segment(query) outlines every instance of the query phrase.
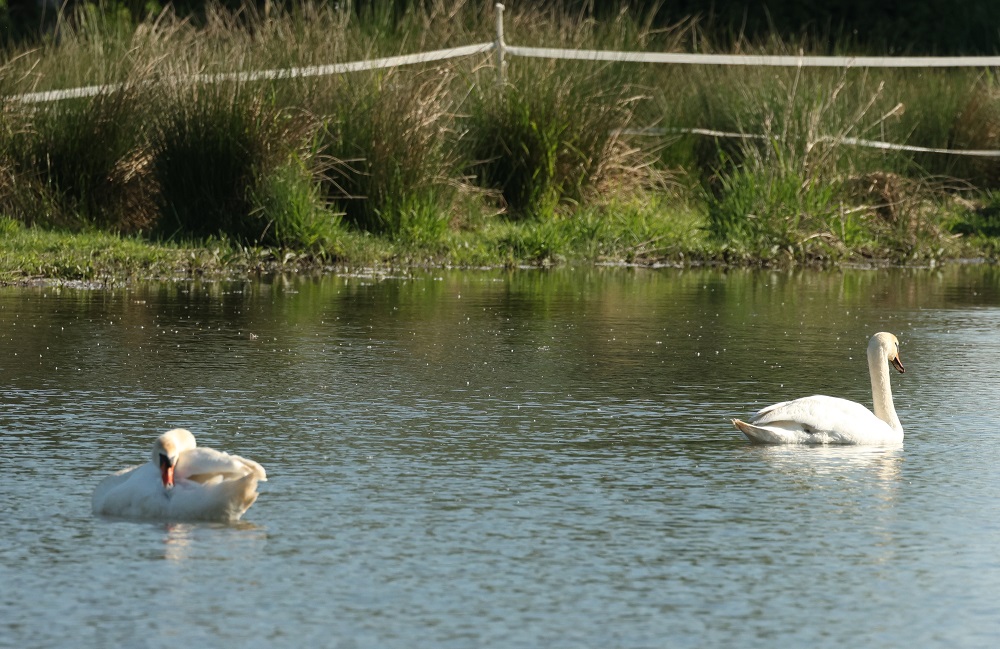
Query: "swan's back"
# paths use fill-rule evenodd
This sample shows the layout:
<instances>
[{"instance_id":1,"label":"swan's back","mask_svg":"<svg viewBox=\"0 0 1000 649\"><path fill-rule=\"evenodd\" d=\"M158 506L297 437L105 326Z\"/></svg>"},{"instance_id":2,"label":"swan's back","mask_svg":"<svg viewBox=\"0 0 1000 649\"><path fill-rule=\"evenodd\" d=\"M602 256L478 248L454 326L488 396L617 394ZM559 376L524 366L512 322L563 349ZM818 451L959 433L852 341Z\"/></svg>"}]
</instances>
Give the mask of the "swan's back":
<instances>
[{"instance_id":1,"label":"swan's back","mask_svg":"<svg viewBox=\"0 0 1000 649\"><path fill-rule=\"evenodd\" d=\"M261 481L266 481L266 473L263 467L256 462L234 455L208 448L198 447L180 454L175 469L175 475L181 480L187 480L203 483L216 482L226 480L235 480L251 474Z\"/></svg>"}]
</instances>

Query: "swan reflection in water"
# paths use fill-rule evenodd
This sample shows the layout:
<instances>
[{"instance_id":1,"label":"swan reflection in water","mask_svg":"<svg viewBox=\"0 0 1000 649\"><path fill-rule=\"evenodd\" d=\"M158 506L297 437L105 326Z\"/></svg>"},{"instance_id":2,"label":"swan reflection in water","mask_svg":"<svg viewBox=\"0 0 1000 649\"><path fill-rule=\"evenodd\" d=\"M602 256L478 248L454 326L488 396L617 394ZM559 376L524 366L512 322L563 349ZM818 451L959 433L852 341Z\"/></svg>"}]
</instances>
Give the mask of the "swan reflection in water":
<instances>
[{"instance_id":1,"label":"swan reflection in water","mask_svg":"<svg viewBox=\"0 0 1000 649\"><path fill-rule=\"evenodd\" d=\"M786 519L807 521L822 520L816 535L805 531L799 539L796 558L786 554L784 561L810 563L817 556L831 556L849 549L855 564L870 566L875 575L889 576L913 540L900 530L899 523L905 490L902 472L904 456L902 447L840 446L769 446L753 445L744 448L744 459L766 466L763 471L751 469L758 477L756 484L749 487L754 493L766 488L770 494L769 502L772 507L782 510ZM773 542L762 545L762 551L773 552ZM770 511L762 515L769 518L775 514Z\"/></svg>"},{"instance_id":2,"label":"swan reflection in water","mask_svg":"<svg viewBox=\"0 0 1000 649\"><path fill-rule=\"evenodd\" d=\"M241 521L228 524L218 523L164 523L163 549L162 558L174 562L183 562L208 556L215 558L219 556L230 558L244 557L251 552L256 552L263 548L268 536L266 528L249 522Z\"/></svg>"},{"instance_id":3,"label":"swan reflection in water","mask_svg":"<svg viewBox=\"0 0 1000 649\"><path fill-rule=\"evenodd\" d=\"M743 449L747 455L759 457L783 474L794 476L828 476L849 478L854 477L863 480L874 478L881 483L895 483L900 480L903 456L903 444L888 446L812 445L751 445Z\"/></svg>"}]
</instances>

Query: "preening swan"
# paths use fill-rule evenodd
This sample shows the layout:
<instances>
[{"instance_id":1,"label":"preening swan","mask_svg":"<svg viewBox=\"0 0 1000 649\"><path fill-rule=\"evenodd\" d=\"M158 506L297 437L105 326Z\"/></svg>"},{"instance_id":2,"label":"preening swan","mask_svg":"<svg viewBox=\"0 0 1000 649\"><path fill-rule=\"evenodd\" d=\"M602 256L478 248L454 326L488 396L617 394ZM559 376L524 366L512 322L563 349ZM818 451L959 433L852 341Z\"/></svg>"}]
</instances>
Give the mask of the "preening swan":
<instances>
[{"instance_id":1,"label":"preening swan","mask_svg":"<svg viewBox=\"0 0 1000 649\"><path fill-rule=\"evenodd\" d=\"M197 446L194 435L185 429L172 429L154 441L151 462L117 472L98 483L92 497L92 509L95 514L133 518L168 520L234 521L239 519L257 498L258 481L266 481L266 474L261 464L234 455Z\"/></svg>"},{"instance_id":2,"label":"preening swan","mask_svg":"<svg viewBox=\"0 0 1000 649\"><path fill-rule=\"evenodd\" d=\"M873 398L874 413L861 404L844 399L819 395L778 403L758 411L746 422L736 419L732 420L751 442L780 444L802 443L821 444L900 444L903 439L903 430L894 407L889 380L889 363L903 374L904 368L899 357L899 342L892 333L878 332L871 338L867 351Z\"/></svg>"}]
</instances>

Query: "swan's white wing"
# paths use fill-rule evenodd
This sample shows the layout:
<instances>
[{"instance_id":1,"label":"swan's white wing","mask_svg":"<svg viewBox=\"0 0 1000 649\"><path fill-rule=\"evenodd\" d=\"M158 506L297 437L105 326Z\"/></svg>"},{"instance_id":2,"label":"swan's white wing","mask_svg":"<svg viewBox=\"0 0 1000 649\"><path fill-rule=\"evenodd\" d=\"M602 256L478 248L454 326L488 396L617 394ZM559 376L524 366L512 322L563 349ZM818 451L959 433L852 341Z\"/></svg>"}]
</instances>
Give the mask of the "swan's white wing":
<instances>
[{"instance_id":1,"label":"swan's white wing","mask_svg":"<svg viewBox=\"0 0 1000 649\"><path fill-rule=\"evenodd\" d=\"M820 395L816 395L772 405L757 412L750 418L748 427L737 425L751 440L775 443L887 443L901 440L902 434L894 430L861 404L844 399Z\"/></svg>"},{"instance_id":2,"label":"swan's white wing","mask_svg":"<svg viewBox=\"0 0 1000 649\"><path fill-rule=\"evenodd\" d=\"M861 404L845 399L820 395L811 396L775 404L759 411L750 418L750 423L758 425L788 426L808 432L829 432L853 425L860 424L874 420L884 424L867 408Z\"/></svg>"},{"instance_id":3,"label":"swan's white wing","mask_svg":"<svg viewBox=\"0 0 1000 649\"><path fill-rule=\"evenodd\" d=\"M183 452L179 457L175 467L175 484L169 495L169 518L180 520L204 520L237 521L258 498L257 485L259 481L266 481L266 472L260 464L251 460L209 448L199 447Z\"/></svg>"},{"instance_id":4,"label":"swan's white wing","mask_svg":"<svg viewBox=\"0 0 1000 649\"><path fill-rule=\"evenodd\" d=\"M198 447L180 454L174 470L175 479L182 480L189 480L204 483L216 483L226 480L234 480L252 474L258 481L266 481L266 473L262 466L256 462L234 455L214 450L210 448Z\"/></svg>"}]
</instances>

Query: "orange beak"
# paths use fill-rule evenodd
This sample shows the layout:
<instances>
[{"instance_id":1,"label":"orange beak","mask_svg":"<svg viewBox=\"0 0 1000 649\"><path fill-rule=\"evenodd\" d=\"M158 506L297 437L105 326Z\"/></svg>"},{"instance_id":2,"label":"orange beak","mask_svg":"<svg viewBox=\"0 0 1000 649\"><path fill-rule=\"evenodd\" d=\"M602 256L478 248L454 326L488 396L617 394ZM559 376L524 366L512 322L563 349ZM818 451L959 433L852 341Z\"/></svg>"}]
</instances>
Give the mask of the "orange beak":
<instances>
[{"instance_id":1,"label":"orange beak","mask_svg":"<svg viewBox=\"0 0 1000 649\"><path fill-rule=\"evenodd\" d=\"M900 359L899 359L898 355L890 361L894 368L898 370L900 373L904 373L905 371Z\"/></svg>"},{"instance_id":2,"label":"orange beak","mask_svg":"<svg viewBox=\"0 0 1000 649\"><path fill-rule=\"evenodd\" d=\"M165 488L172 488L174 484L173 473L174 475L174 467L170 463L169 458L161 453L159 466L160 468L162 482Z\"/></svg>"}]
</instances>

